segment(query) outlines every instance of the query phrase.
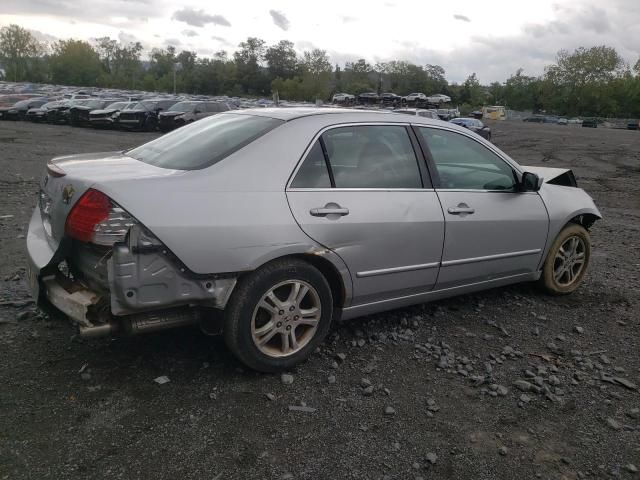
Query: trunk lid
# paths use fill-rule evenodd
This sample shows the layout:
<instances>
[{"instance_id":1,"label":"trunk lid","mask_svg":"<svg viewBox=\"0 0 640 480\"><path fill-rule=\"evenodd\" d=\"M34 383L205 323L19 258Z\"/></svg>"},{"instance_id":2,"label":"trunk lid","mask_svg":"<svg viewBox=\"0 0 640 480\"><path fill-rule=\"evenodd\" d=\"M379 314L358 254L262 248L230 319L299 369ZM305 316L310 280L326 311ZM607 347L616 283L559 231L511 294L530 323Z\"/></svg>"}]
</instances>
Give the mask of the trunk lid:
<instances>
[{"instance_id":1,"label":"trunk lid","mask_svg":"<svg viewBox=\"0 0 640 480\"><path fill-rule=\"evenodd\" d=\"M40 186L39 205L44 227L53 246L57 246L64 235L65 224L67 216L80 197L90 188L96 188L100 191L100 185L105 183L156 177L182 173L181 171L163 169L139 161L127 156L121 152L107 152L101 153L73 155L55 158L49 162L46 173L42 179Z\"/></svg>"}]
</instances>

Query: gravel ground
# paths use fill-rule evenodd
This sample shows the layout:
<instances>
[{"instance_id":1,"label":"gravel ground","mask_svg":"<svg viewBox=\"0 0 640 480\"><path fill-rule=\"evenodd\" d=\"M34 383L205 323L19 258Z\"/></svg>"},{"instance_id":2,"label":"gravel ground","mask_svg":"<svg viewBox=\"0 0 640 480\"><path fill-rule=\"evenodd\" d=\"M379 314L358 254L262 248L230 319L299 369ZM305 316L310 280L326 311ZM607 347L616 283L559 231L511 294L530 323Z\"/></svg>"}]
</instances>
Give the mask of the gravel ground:
<instances>
[{"instance_id":1,"label":"gravel ground","mask_svg":"<svg viewBox=\"0 0 640 480\"><path fill-rule=\"evenodd\" d=\"M367 317L337 325L320 351L289 376L263 375L243 370L217 338L209 338L189 329L119 340L82 340L63 317L36 312L24 284L24 229L34 205L38 179L48 158L60 154L120 149L140 143L155 135L91 130L0 121L0 479L388 479L511 479L640 478L640 391L639 328L640 132L619 130L589 129L507 122L492 125L495 143L523 164L574 168L578 181L595 199L605 218L593 227L593 264L583 287L568 297L548 297L529 285L520 285ZM153 380L164 376L170 381L161 384Z\"/></svg>"}]
</instances>

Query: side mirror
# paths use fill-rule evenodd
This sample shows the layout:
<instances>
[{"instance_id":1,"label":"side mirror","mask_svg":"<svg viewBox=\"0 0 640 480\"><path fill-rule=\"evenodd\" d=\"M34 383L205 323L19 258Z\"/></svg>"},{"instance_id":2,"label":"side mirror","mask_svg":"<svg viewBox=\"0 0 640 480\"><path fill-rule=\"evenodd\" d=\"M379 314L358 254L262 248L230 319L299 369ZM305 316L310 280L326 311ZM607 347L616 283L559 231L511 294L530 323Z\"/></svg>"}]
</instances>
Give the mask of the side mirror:
<instances>
[{"instance_id":1,"label":"side mirror","mask_svg":"<svg viewBox=\"0 0 640 480\"><path fill-rule=\"evenodd\" d=\"M520 191L531 191L535 192L539 191L543 183L543 179L536 174L531 172L523 172L522 179L520 185Z\"/></svg>"},{"instance_id":2,"label":"side mirror","mask_svg":"<svg viewBox=\"0 0 640 480\"><path fill-rule=\"evenodd\" d=\"M197 109L193 111L194 114L198 114L203 113L199 110Z\"/></svg>"}]
</instances>

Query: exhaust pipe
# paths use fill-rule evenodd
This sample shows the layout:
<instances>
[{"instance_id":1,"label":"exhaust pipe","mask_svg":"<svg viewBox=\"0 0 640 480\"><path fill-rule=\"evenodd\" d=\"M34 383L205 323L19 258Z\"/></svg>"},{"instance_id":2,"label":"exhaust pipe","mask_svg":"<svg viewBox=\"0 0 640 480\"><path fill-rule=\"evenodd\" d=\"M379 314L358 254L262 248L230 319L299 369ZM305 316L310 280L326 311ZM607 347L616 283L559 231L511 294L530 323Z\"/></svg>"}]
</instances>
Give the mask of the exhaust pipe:
<instances>
[{"instance_id":1,"label":"exhaust pipe","mask_svg":"<svg viewBox=\"0 0 640 480\"><path fill-rule=\"evenodd\" d=\"M201 316L199 309L189 308L178 309L144 313L129 315L125 317L117 318L113 318L107 323L98 325L86 326L80 326L80 336L87 338L93 338L118 335L130 336L145 333L147 333L192 325L200 322Z\"/></svg>"}]
</instances>

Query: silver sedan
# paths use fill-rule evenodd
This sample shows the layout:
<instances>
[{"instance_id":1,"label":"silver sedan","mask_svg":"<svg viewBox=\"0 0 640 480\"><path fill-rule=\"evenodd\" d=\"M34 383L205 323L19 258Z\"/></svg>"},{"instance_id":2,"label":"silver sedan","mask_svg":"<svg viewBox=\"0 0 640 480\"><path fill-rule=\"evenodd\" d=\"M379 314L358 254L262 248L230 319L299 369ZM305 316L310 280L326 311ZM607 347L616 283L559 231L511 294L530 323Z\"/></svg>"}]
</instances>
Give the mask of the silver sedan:
<instances>
[{"instance_id":1,"label":"silver sedan","mask_svg":"<svg viewBox=\"0 0 640 480\"><path fill-rule=\"evenodd\" d=\"M265 372L289 368L307 358L322 341L335 318L349 318L519 282L537 281L552 294L570 293L580 285L589 263L591 250L588 228L601 216L590 196L577 187L573 172L563 169L523 167L473 132L450 123L390 113L333 109L279 109L240 110L207 118L128 151L58 157L48 163L27 237L30 283L35 296L56 306L78 324L85 336L134 334L194 324L208 334L223 333L230 349L249 367Z\"/></svg>"}]
</instances>

